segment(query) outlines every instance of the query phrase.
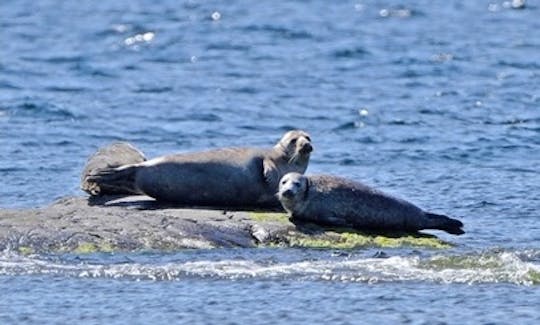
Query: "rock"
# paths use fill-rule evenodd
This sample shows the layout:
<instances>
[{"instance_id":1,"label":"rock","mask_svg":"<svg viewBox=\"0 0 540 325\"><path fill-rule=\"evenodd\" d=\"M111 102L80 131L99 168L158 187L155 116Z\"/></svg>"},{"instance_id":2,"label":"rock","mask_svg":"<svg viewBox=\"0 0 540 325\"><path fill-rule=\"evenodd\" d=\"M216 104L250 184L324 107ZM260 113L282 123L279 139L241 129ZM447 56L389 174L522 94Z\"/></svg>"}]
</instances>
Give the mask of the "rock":
<instances>
[{"instance_id":1,"label":"rock","mask_svg":"<svg viewBox=\"0 0 540 325\"><path fill-rule=\"evenodd\" d=\"M408 245L425 247L440 248L450 247L448 243L443 242L433 236L415 234L397 239L360 233L349 229L341 230L323 228L313 225L293 225L283 212L216 210L172 207L161 204L146 196L110 197L93 198L81 197L70 197L58 200L51 205L43 208L14 210L0 209L0 250L18 251L23 254L38 253L74 252L78 253L120 251L155 250L169 250L226 247L289 246L348 249L361 246Z\"/></svg>"}]
</instances>

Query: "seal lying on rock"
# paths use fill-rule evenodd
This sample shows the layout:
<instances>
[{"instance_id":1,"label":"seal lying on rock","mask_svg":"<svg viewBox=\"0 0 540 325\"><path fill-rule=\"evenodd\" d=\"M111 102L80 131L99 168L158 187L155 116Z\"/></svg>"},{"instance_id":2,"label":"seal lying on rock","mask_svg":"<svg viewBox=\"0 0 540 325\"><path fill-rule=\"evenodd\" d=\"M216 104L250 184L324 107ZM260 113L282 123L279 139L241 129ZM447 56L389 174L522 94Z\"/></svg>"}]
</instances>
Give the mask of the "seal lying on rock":
<instances>
[{"instance_id":1,"label":"seal lying on rock","mask_svg":"<svg viewBox=\"0 0 540 325\"><path fill-rule=\"evenodd\" d=\"M289 213L293 220L300 220L332 226L345 227L350 227L362 230L418 231L424 229L436 229L445 231L451 234L459 235L464 233L462 222L445 216L426 212L414 205L404 200L398 199L363 184L342 178L328 175L306 176L294 172L286 175L280 180L278 197L285 210Z\"/></svg>"},{"instance_id":2,"label":"seal lying on rock","mask_svg":"<svg viewBox=\"0 0 540 325\"><path fill-rule=\"evenodd\" d=\"M279 207L279 202L275 194L282 176L290 172L304 173L307 168L312 147L309 135L302 130L288 131L273 148L267 149L245 148L225 148L201 152L180 154L165 156L142 162L113 168L102 168L83 176L83 189L93 195L114 193L145 194L158 200L176 204L223 207Z\"/></svg>"}]
</instances>

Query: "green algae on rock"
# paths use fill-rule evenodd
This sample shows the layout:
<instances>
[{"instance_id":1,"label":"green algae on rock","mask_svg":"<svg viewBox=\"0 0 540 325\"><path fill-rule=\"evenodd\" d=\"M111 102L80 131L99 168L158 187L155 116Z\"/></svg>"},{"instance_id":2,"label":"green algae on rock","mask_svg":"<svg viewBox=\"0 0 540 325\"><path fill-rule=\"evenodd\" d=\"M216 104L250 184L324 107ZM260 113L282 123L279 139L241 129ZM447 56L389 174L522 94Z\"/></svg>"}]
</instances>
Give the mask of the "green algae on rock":
<instances>
[{"instance_id":1,"label":"green algae on rock","mask_svg":"<svg viewBox=\"0 0 540 325\"><path fill-rule=\"evenodd\" d=\"M527 275L531 283L532 284L536 284L534 285L540 284L540 272L535 271L531 270L530 269L527 273Z\"/></svg>"},{"instance_id":2,"label":"green algae on rock","mask_svg":"<svg viewBox=\"0 0 540 325\"><path fill-rule=\"evenodd\" d=\"M434 249L445 249L453 247L450 243L445 242L434 236L422 234L392 234L386 235L365 233L351 229L343 229L337 230L333 229L329 229L315 234L289 233L287 239L290 246L295 247L326 249L350 249L366 247L372 247L393 248L406 246L419 247Z\"/></svg>"},{"instance_id":3,"label":"green algae on rock","mask_svg":"<svg viewBox=\"0 0 540 325\"><path fill-rule=\"evenodd\" d=\"M114 247L109 243L105 242L96 244L95 243L87 242L82 242L71 252L81 254L95 253L100 252L107 253L115 251Z\"/></svg>"},{"instance_id":4,"label":"green algae on rock","mask_svg":"<svg viewBox=\"0 0 540 325\"><path fill-rule=\"evenodd\" d=\"M249 212L248 214L251 219L255 221L262 222L274 222L289 223L289 219L286 213L276 212L263 212L257 211L259 212Z\"/></svg>"},{"instance_id":5,"label":"green algae on rock","mask_svg":"<svg viewBox=\"0 0 540 325\"><path fill-rule=\"evenodd\" d=\"M18 252L22 255L29 255L34 253L35 252L33 248L32 247L24 246L19 246L17 249Z\"/></svg>"}]
</instances>

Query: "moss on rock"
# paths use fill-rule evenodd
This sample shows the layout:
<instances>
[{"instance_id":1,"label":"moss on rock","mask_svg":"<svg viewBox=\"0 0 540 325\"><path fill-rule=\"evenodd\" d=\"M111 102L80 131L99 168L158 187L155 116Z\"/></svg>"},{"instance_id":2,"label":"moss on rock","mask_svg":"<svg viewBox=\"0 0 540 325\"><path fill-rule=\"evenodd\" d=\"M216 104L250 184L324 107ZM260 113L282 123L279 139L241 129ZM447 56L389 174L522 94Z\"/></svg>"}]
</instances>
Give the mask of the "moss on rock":
<instances>
[{"instance_id":1,"label":"moss on rock","mask_svg":"<svg viewBox=\"0 0 540 325\"><path fill-rule=\"evenodd\" d=\"M529 270L527 273L527 275L532 284L536 285L540 284L540 272L532 271L534 270Z\"/></svg>"},{"instance_id":2,"label":"moss on rock","mask_svg":"<svg viewBox=\"0 0 540 325\"><path fill-rule=\"evenodd\" d=\"M32 247L24 246L19 246L17 249L20 254L25 255L29 255L34 253L35 251Z\"/></svg>"},{"instance_id":3,"label":"moss on rock","mask_svg":"<svg viewBox=\"0 0 540 325\"><path fill-rule=\"evenodd\" d=\"M421 247L425 248L440 249L451 248L450 244L443 241L434 236L419 234L393 234L385 235L364 233L350 229L326 230L316 234L309 234L293 232L286 236L290 246L297 247L313 248L348 249L367 247L374 247L393 248L405 246Z\"/></svg>"},{"instance_id":4,"label":"moss on rock","mask_svg":"<svg viewBox=\"0 0 540 325\"><path fill-rule=\"evenodd\" d=\"M72 251L73 253L82 254L86 254L100 252L111 252L115 250L113 246L110 243L106 242L95 244L96 243L86 242L82 242L74 249Z\"/></svg>"},{"instance_id":5,"label":"moss on rock","mask_svg":"<svg viewBox=\"0 0 540 325\"><path fill-rule=\"evenodd\" d=\"M286 213L278 212L249 212L248 214L251 219L258 222L273 222L288 223L290 222L287 214Z\"/></svg>"}]
</instances>

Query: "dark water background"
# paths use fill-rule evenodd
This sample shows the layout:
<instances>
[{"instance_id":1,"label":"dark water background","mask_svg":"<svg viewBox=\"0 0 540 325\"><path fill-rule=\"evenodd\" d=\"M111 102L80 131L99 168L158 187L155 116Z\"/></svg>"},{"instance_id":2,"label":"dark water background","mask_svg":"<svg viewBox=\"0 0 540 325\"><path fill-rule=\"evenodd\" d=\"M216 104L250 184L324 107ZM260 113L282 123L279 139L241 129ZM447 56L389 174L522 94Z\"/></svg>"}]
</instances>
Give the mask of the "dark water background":
<instances>
[{"instance_id":1,"label":"dark water background","mask_svg":"<svg viewBox=\"0 0 540 325\"><path fill-rule=\"evenodd\" d=\"M332 173L367 182L428 209L458 217L465 223L467 234L459 237L433 232L457 246L449 251L404 249L384 250L390 259L373 258L377 250L367 249L345 252L284 249L264 250L223 250L191 252L68 256L20 256L9 251L0 253L0 323L83 321L87 323L141 322L254 323L296 322L489 323L539 323L540 314L540 5L530 0L524 9L512 9L509 2L497 1L206 1L1 1L0 7L0 208L43 206L64 195L80 195L78 177L87 156L99 147L115 140L128 140L150 156L225 146L271 146L287 129L300 128L310 132L316 148L308 172Z\"/></svg>"}]
</instances>

